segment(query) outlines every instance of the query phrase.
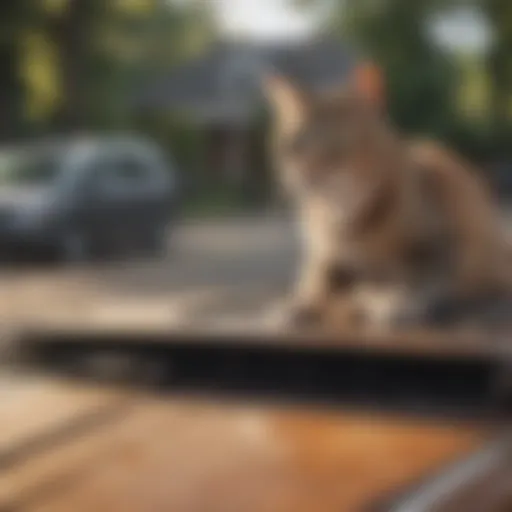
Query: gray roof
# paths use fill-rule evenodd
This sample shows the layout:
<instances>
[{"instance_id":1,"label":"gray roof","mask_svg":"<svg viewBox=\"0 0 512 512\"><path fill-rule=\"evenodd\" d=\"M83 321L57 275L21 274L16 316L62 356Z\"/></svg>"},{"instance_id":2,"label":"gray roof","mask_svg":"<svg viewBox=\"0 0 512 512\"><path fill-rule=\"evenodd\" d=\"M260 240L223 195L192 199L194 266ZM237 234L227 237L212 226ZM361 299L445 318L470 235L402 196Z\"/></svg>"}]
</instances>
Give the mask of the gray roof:
<instances>
[{"instance_id":1,"label":"gray roof","mask_svg":"<svg viewBox=\"0 0 512 512\"><path fill-rule=\"evenodd\" d=\"M252 114L259 103L261 77L268 69L273 69L311 88L326 87L339 83L346 77L354 62L354 55L341 43L329 40L324 40L298 44L287 44L271 45L244 43L223 43L213 46L206 55L191 61L166 75L154 80L141 90L136 99L136 106L141 109L179 109L203 120L228 119L232 121L245 119Z\"/></svg>"}]
</instances>

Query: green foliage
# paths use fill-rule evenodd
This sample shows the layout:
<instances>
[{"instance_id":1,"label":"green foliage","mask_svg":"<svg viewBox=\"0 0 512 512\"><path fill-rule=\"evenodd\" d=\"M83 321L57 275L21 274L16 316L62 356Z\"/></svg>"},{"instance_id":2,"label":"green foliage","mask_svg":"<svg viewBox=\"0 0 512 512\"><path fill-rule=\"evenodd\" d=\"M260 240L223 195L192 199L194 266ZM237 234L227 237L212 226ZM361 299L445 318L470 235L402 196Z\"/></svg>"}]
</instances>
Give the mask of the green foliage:
<instances>
[{"instance_id":1,"label":"green foliage","mask_svg":"<svg viewBox=\"0 0 512 512\"><path fill-rule=\"evenodd\" d=\"M200 9L199 0L180 2L153 0L19 0L15 2L4 2L0 8L0 70L2 74L1 97L10 99L1 107L10 119L4 123L12 129L17 123L20 127L19 135L30 132L30 128L45 127L49 131L55 128L117 128L129 123L129 100L137 80L171 67L199 51L213 35L214 31L211 14L206 8Z\"/></svg>"},{"instance_id":2,"label":"green foliage","mask_svg":"<svg viewBox=\"0 0 512 512\"><path fill-rule=\"evenodd\" d=\"M512 111L510 107L512 99L512 64L510 56L512 55L512 4L506 0L479 0L478 3L485 14L493 29L494 40L490 52L487 69L490 78L491 92L491 110L490 115L494 137L498 142L498 153L503 154L510 154L510 142L512 135Z\"/></svg>"}]
</instances>

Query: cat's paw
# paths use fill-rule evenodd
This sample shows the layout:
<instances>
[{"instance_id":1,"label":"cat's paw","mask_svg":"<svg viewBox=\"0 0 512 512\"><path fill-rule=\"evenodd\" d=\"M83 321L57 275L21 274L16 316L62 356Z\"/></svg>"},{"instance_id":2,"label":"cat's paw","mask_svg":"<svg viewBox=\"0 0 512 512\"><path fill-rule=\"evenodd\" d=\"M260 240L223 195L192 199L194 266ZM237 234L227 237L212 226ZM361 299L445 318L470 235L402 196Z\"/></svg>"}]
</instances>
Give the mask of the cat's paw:
<instances>
[{"instance_id":1,"label":"cat's paw","mask_svg":"<svg viewBox=\"0 0 512 512\"><path fill-rule=\"evenodd\" d=\"M380 310L366 309L364 319L364 324L365 330L372 332L384 332L400 330L406 330L424 325L428 323L428 313L425 309L418 307L410 307L400 307L390 308L384 311Z\"/></svg>"},{"instance_id":2,"label":"cat's paw","mask_svg":"<svg viewBox=\"0 0 512 512\"><path fill-rule=\"evenodd\" d=\"M277 305L273 305L265 315L264 322L266 326L274 328L289 329L295 329L305 327L311 327L320 324L320 313L319 308L309 304L305 304L291 300L292 301L285 301Z\"/></svg>"}]
</instances>

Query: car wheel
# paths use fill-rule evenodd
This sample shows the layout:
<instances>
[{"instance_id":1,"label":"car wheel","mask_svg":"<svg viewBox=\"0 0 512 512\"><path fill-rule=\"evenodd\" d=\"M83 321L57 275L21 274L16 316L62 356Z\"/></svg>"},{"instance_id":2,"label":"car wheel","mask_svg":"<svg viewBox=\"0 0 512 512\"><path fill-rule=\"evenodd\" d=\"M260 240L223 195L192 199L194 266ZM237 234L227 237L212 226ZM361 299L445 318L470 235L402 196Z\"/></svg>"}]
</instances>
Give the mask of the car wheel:
<instances>
[{"instance_id":1,"label":"car wheel","mask_svg":"<svg viewBox=\"0 0 512 512\"><path fill-rule=\"evenodd\" d=\"M89 261L92 257L91 239L84 231L75 229L64 232L60 241L60 260L66 263L81 263Z\"/></svg>"}]
</instances>

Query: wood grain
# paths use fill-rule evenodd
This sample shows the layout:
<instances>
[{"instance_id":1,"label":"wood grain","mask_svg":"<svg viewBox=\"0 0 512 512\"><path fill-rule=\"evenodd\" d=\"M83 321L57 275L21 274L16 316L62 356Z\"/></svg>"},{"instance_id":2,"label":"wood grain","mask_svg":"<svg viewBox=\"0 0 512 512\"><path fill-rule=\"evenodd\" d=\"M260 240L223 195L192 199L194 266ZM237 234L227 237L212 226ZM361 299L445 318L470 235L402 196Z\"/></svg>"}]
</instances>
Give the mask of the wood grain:
<instances>
[{"instance_id":1,"label":"wood grain","mask_svg":"<svg viewBox=\"0 0 512 512\"><path fill-rule=\"evenodd\" d=\"M4 469L1 475L0 506L28 512L108 511L139 512L349 512L359 510L381 496L480 446L490 434L482 425L445 423L400 417L301 407L290 408L235 402L215 402L179 397L159 398L133 395L130 409L115 421L109 421L75 437L56 443L52 450L39 452ZM68 401L74 402L70 391Z\"/></svg>"}]
</instances>

